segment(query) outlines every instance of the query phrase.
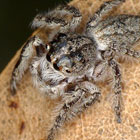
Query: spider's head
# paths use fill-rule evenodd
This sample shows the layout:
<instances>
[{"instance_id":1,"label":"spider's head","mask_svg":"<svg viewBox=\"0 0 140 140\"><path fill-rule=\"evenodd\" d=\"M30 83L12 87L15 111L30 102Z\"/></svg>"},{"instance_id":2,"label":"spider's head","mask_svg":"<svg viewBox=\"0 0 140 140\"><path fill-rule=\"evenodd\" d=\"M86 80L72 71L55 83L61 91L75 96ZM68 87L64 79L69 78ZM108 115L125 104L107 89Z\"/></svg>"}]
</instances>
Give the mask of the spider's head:
<instances>
[{"instance_id":1,"label":"spider's head","mask_svg":"<svg viewBox=\"0 0 140 140\"><path fill-rule=\"evenodd\" d=\"M50 44L50 49L47 55L46 54L46 59L50 62L52 66L55 70L59 71L65 75L71 76L78 75L84 75L86 71L89 67L93 67L90 65L93 65L96 55L95 53L96 53L94 45L90 39L84 36L82 36L74 34L67 35L65 34L59 34L56 39L57 40L53 40Z\"/></svg>"}]
</instances>

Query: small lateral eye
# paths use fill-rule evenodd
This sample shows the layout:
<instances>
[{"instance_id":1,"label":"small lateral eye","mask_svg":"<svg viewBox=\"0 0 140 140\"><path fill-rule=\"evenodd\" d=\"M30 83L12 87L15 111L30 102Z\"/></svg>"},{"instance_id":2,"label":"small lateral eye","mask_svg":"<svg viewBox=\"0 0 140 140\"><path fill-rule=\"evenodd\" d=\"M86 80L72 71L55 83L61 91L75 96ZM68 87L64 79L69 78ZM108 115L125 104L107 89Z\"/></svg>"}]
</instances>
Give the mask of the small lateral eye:
<instances>
[{"instance_id":1,"label":"small lateral eye","mask_svg":"<svg viewBox=\"0 0 140 140\"><path fill-rule=\"evenodd\" d=\"M54 69L58 70L59 71L60 70L56 63L53 64Z\"/></svg>"},{"instance_id":2,"label":"small lateral eye","mask_svg":"<svg viewBox=\"0 0 140 140\"><path fill-rule=\"evenodd\" d=\"M59 33L58 37L59 39L62 38L66 37L67 35L63 33Z\"/></svg>"},{"instance_id":3,"label":"small lateral eye","mask_svg":"<svg viewBox=\"0 0 140 140\"><path fill-rule=\"evenodd\" d=\"M50 45L48 44L46 44L46 49L49 50L50 50Z\"/></svg>"}]
</instances>

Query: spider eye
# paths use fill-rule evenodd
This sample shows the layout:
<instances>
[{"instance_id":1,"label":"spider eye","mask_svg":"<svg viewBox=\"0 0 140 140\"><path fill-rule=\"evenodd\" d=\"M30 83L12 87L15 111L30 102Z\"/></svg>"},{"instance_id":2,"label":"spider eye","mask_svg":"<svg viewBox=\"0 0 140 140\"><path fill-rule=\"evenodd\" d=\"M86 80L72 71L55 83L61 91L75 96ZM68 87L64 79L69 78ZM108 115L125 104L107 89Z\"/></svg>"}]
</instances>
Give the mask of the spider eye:
<instances>
[{"instance_id":1,"label":"spider eye","mask_svg":"<svg viewBox=\"0 0 140 140\"><path fill-rule=\"evenodd\" d=\"M48 50L50 50L50 45L46 44L46 50L50 51Z\"/></svg>"},{"instance_id":2,"label":"spider eye","mask_svg":"<svg viewBox=\"0 0 140 140\"><path fill-rule=\"evenodd\" d=\"M58 70L59 71L60 70L56 63L53 64L54 69Z\"/></svg>"},{"instance_id":3,"label":"spider eye","mask_svg":"<svg viewBox=\"0 0 140 140\"><path fill-rule=\"evenodd\" d=\"M68 37L67 36L67 35L63 33L59 33L58 37L59 39L64 38Z\"/></svg>"},{"instance_id":4,"label":"spider eye","mask_svg":"<svg viewBox=\"0 0 140 140\"><path fill-rule=\"evenodd\" d=\"M46 58L50 63L51 61L50 54L47 54L46 57Z\"/></svg>"},{"instance_id":5,"label":"spider eye","mask_svg":"<svg viewBox=\"0 0 140 140\"><path fill-rule=\"evenodd\" d=\"M59 68L59 70L65 73L71 73L72 66L72 62L70 58L67 56L63 56L57 61L57 65Z\"/></svg>"},{"instance_id":6,"label":"spider eye","mask_svg":"<svg viewBox=\"0 0 140 140\"><path fill-rule=\"evenodd\" d=\"M71 73L71 71L67 70L66 71L67 73Z\"/></svg>"}]
</instances>

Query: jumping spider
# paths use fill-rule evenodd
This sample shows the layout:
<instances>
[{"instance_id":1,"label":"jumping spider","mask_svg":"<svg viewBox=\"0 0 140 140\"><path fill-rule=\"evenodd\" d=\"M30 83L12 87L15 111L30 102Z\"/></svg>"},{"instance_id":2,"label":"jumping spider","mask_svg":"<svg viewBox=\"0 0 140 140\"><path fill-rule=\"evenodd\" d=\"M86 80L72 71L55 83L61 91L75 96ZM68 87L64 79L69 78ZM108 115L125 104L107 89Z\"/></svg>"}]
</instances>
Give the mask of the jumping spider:
<instances>
[{"instance_id":1,"label":"jumping spider","mask_svg":"<svg viewBox=\"0 0 140 140\"><path fill-rule=\"evenodd\" d=\"M98 100L100 95L100 90L92 81L102 80L102 78L105 74L106 70L110 69L113 76L113 86L112 88L115 94L114 109L117 121L121 123L120 111L121 113L120 100L122 90L121 83L121 74L116 57L122 55L128 55L136 58L140 58L140 53L134 50L132 46L140 39L140 16L128 15L119 15L110 17L103 19L104 16L120 4L126 0L112 0L104 3L88 22L82 35L78 34L75 30L81 23L82 16L77 8L67 5L58 7L54 10L48 13L38 15L33 19L32 28L37 30L33 34L23 46L20 57L12 73L11 86L12 93L16 93L16 86L19 82L27 69L30 67L30 71L32 75L34 84L43 92L52 98L62 97L64 103L56 118L53 126L50 130L47 140L53 140L58 129L67 121L78 114L79 114Z\"/></svg>"}]
</instances>

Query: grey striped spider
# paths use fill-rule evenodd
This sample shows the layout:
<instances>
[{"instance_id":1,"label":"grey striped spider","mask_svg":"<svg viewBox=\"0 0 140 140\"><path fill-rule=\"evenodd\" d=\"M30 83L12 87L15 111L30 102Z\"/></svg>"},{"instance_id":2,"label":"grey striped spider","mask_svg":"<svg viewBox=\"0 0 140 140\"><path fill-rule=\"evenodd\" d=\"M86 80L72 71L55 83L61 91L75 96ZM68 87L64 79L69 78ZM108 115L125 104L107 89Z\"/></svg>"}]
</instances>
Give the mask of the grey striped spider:
<instances>
[{"instance_id":1,"label":"grey striped spider","mask_svg":"<svg viewBox=\"0 0 140 140\"><path fill-rule=\"evenodd\" d=\"M113 80L113 84L112 88L115 96L114 105L114 109L116 116L117 122L121 122L121 103L120 101L122 89L121 84L121 74L116 57L122 55L138 58L140 57L140 53L132 49L134 45L140 38L140 16L128 15L119 15L110 17L110 16L105 19L103 17L120 4L121 4L126 0L112 0L103 4L87 23L83 34L78 34L75 30L81 23L82 16L77 8L67 5L58 7L54 10L48 13L38 15L33 19L32 28L36 30L23 46L20 57L12 73L11 88L12 93L15 94L17 89L17 85L24 75L25 71L29 68L33 78L34 85L42 92L46 94L51 98L56 98L61 96L64 103L55 119L54 123L48 134L47 140L53 140L58 130L63 124L79 114L98 100L101 94L99 89L95 83L102 80L108 68L112 74Z\"/></svg>"}]
</instances>

